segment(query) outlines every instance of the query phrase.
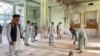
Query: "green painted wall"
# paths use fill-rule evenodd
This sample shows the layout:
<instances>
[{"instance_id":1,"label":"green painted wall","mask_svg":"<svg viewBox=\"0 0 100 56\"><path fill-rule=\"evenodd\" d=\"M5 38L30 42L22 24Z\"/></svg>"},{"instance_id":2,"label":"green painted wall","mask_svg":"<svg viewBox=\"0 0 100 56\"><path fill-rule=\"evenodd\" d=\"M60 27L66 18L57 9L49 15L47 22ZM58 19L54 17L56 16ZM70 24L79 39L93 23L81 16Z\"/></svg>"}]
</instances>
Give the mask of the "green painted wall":
<instances>
[{"instance_id":1,"label":"green painted wall","mask_svg":"<svg viewBox=\"0 0 100 56\"><path fill-rule=\"evenodd\" d=\"M51 10L51 20L50 18L51 22L54 22L55 24L55 28L59 22L62 22L64 26L64 16L65 18L64 11L66 9L62 6L58 6L56 7L52 7Z\"/></svg>"},{"instance_id":2,"label":"green painted wall","mask_svg":"<svg viewBox=\"0 0 100 56\"><path fill-rule=\"evenodd\" d=\"M27 4L31 1L25 1L25 17L26 21L29 20L32 22L38 22L36 23L40 24L39 19L40 21L40 8L33 5L34 6ZM36 14L38 15L34 15L34 10L36 10Z\"/></svg>"},{"instance_id":3,"label":"green painted wall","mask_svg":"<svg viewBox=\"0 0 100 56\"><path fill-rule=\"evenodd\" d=\"M28 7L27 12L27 18L25 19L30 20L33 22L34 22L34 15L33 8L28 6L27 9Z\"/></svg>"}]
</instances>

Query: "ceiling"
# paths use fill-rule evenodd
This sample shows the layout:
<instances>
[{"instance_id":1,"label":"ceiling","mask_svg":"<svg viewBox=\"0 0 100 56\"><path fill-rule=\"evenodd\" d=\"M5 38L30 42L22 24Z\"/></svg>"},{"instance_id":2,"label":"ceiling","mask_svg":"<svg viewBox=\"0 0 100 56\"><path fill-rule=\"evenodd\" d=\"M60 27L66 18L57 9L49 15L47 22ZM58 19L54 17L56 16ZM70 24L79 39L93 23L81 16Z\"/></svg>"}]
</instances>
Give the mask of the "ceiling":
<instances>
[{"instance_id":1,"label":"ceiling","mask_svg":"<svg viewBox=\"0 0 100 56\"><path fill-rule=\"evenodd\" d=\"M66 5L68 4L72 4L73 5L86 2L95 1L100 1L100 0L56 0L60 3L62 3Z\"/></svg>"},{"instance_id":2,"label":"ceiling","mask_svg":"<svg viewBox=\"0 0 100 56\"><path fill-rule=\"evenodd\" d=\"M70 4L71 5L76 5L82 3L94 1L100 1L100 0L48 0L49 4L49 6L54 6L52 7L63 5L61 4L68 5Z\"/></svg>"},{"instance_id":3,"label":"ceiling","mask_svg":"<svg viewBox=\"0 0 100 56\"><path fill-rule=\"evenodd\" d=\"M90 1L97 1L97 0L48 0L49 6L59 5L59 3L65 4L64 5L72 4L72 5L79 4L79 3L90 2ZM23 1L25 1L25 0L0 0L1 1L12 3L16 2L16 1L20 3L20 1L21 1L21 3L25 3ZM29 0L34 2L35 1L35 3L33 4L34 6L39 6L37 4L41 3L41 0ZM99 0L100 1L100 0ZM35 4L36 3L36 4ZM31 4L32 5L32 4Z\"/></svg>"}]
</instances>

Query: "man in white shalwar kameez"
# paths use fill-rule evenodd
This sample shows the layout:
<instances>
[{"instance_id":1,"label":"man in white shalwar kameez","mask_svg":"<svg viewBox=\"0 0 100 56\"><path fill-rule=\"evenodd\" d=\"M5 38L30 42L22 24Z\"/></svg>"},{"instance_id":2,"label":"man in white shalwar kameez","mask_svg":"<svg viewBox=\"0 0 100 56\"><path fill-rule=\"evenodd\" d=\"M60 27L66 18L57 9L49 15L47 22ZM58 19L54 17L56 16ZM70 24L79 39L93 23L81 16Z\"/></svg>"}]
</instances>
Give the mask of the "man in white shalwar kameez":
<instances>
[{"instance_id":1,"label":"man in white shalwar kameez","mask_svg":"<svg viewBox=\"0 0 100 56\"><path fill-rule=\"evenodd\" d=\"M27 21L27 24L24 31L25 31L25 34L24 43L27 47L29 45L28 42L30 35L31 26L30 25L30 21Z\"/></svg>"},{"instance_id":2,"label":"man in white shalwar kameez","mask_svg":"<svg viewBox=\"0 0 100 56\"><path fill-rule=\"evenodd\" d=\"M54 22L51 22L51 26L49 28L49 44L50 46L54 45L54 35L55 33Z\"/></svg>"},{"instance_id":3,"label":"man in white shalwar kameez","mask_svg":"<svg viewBox=\"0 0 100 56\"><path fill-rule=\"evenodd\" d=\"M31 41L34 42L35 41L35 37L34 39L35 35L34 23L31 23Z\"/></svg>"},{"instance_id":4,"label":"man in white shalwar kameez","mask_svg":"<svg viewBox=\"0 0 100 56\"><path fill-rule=\"evenodd\" d=\"M2 43L2 34L3 28L2 30L2 25L0 23L0 43Z\"/></svg>"},{"instance_id":5,"label":"man in white shalwar kameez","mask_svg":"<svg viewBox=\"0 0 100 56\"><path fill-rule=\"evenodd\" d=\"M63 36L63 32L62 23L61 21L58 25L58 32L57 36L58 34L57 39L61 39Z\"/></svg>"},{"instance_id":6,"label":"man in white shalwar kameez","mask_svg":"<svg viewBox=\"0 0 100 56\"><path fill-rule=\"evenodd\" d=\"M12 22L7 25L7 36L9 44L10 52L10 56L20 56L20 51L21 37L21 30L19 22L20 18L20 15L15 15L17 14L13 15L13 17Z\"/></svg>"}]
</instances>

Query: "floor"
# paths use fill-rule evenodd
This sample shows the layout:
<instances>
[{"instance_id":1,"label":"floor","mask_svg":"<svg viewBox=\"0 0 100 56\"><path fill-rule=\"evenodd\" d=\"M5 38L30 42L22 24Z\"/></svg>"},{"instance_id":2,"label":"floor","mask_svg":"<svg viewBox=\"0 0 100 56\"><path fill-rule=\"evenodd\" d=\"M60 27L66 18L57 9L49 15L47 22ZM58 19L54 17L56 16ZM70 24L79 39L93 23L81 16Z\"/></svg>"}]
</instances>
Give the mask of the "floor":
<instances>
[{"instance_id":1,"label":"floor","mask_svg":"<svg viewBox=\"0 0 100 56\"><path fill-rule=\"evenodd\" d=\"M23 40L22 43L21 48L22 46L21 50L20 54L21 52L21 56L68 56L69 51L71 50L75 53L74 54L73 56L100 56L100 38L97 38L89 37L89 40L86 46L86 48L83 53L79 54L81 53L77 53L80 52L75 50L75 48L78 46L73 46L72 44L73 40L71 40L71 38L70 34L65 34L63 39L59 40L58 41L55 37L55 45L53 46L49 46L48 43L48 38L41 37L41 34L38 34L37 39L37 41L33 43L34 42L29 41L30 45L31 46L24 46L23 44ZM7 41L6 36L3 36L3 42L4 43L0 44L0 56L8 56L9 54L8 44Z\"/></svg>"}]
</instances>

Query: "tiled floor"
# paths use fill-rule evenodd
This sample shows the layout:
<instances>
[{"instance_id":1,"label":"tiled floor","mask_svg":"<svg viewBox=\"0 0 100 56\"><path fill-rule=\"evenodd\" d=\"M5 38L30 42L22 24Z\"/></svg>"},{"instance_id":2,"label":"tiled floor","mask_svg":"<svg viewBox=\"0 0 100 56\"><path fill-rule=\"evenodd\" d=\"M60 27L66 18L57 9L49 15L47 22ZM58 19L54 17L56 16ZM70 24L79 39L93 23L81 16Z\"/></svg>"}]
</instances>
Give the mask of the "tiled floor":
<instances>
[{"instance_id":1,"label":"tiled floor","mask_svg":"<svg viewBox=\"0 0 100 56\"><path fill-rule=\"evenodd\" d=\"M81 54L78 53L78 51L74 50L76 47L77 46L73 46L72 43L74 41L71 40L69 35L64 35L68 37L64 37L62 40L59 40L55 39L55 45L53 46L49 46L48 43L48 39L46 38L40 38L40 36L37 37L37 41L33 43L32 42L28 42L30 43L30 46L25 46L24 47L23 42L22 40L22 46L21 44L22 49L21 52L21 56L68 56L68 53L71 49L74 53L74 55L72 56L100 56L100 38L89 38L88 44L86 46L86 50ZM6 40L6 36L3 36L3 44L0 44L0 56L8 56L9 53L8 49L8 45Z\"/></svg>"}]
</instances>

